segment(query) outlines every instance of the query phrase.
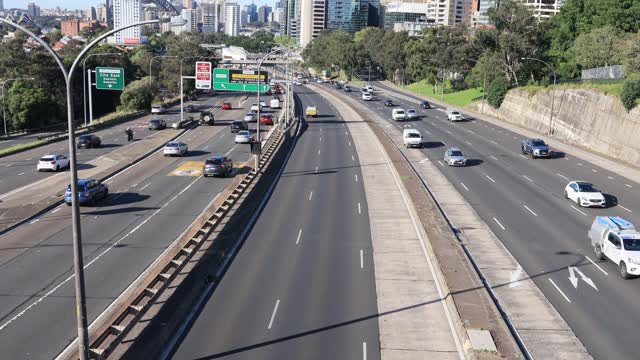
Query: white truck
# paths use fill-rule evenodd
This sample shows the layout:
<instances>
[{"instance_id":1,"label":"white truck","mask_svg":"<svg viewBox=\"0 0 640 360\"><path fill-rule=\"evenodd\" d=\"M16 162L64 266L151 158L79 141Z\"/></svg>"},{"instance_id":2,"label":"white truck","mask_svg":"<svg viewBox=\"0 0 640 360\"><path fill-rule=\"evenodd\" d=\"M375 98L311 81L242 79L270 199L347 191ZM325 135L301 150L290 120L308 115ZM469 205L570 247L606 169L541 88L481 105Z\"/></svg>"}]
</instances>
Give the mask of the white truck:
<instances>
[{"instance_id":1,"label":"white truck","mask_svg":"<svg viewBox=\"0 0 640 360\"><path fill-rule=\"evenodd\" d=\"M409 128L410 129L404 129L403 132L403 142L406 148L413 147L421 147L422 145L422 138L421 134L418 130Z\"/></svg>"},{"instance_id":2,"label":"white truck","mask_svg":"<svg viewBox=\"0 0 640 360\"><path fill-rule=\"evenodd\" d=\"M270 102L270 108L272 109L276 109L280 108L280 100L277 98L273 98Z\"/></svg>"},{"instance_id":3,"label":"white truck","mask_svg":"<svg viewBox=\"0 0 640 360\"><path fill-rule=\"evenodd\" d=\"M598 216L594 220L588 232L588 236L595 253L595 257L599 260L607 258L618 266L619 275L624 279L640 275L640 233L635 228L633 224L620 217L604 216Z\"/></svg>"}]
</instances>

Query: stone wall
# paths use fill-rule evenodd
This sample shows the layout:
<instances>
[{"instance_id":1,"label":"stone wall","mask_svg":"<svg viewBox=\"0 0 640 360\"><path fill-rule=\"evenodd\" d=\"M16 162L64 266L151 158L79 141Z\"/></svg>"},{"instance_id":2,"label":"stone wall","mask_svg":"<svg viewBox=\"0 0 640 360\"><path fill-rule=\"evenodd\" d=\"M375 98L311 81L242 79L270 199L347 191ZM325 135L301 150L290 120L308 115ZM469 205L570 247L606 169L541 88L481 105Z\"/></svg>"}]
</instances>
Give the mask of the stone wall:
<instances>
[{"instance_id":1,"label":"stone wall","mask_svg":"<svg viewBox=\"0 0 640 360\"><path fill-rule=\"evenodd\" d=\"M589 149L615 159L618 159L636 166L640 166L640 108L636 107L630 112L626 111L618 97L587 89L568 89L555 91L554 117L551 128L553 137L568 143ZM500 108L496 110L486 103L484 108L485 114L491 115L507 122L512 123L543 134L548 134L550 126L551 91L539 91L532 95L527 91L514 89L509 91ZM473 110L480 111L480 103L473 103Z\"/></svg>"}]
</instances>

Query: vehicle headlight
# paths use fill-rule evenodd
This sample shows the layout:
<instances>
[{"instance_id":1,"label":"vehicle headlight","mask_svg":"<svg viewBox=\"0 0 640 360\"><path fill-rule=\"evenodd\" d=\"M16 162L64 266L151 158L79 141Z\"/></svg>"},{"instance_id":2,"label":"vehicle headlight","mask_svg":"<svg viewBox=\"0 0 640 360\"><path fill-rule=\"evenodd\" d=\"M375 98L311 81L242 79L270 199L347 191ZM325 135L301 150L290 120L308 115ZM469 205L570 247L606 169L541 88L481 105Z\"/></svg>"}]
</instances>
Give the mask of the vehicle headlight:
<instances>
[{"instance_id":1,"label":"vehicle headlight","mask_svg":"<svg viewBox=\"0 0 640 360\"><path fill-rule=\"evenodd\" d=\"M640 265L640 259L635 259L631 257L628 258L629 263L636 265Z\"/></svg>"}]
</instances>

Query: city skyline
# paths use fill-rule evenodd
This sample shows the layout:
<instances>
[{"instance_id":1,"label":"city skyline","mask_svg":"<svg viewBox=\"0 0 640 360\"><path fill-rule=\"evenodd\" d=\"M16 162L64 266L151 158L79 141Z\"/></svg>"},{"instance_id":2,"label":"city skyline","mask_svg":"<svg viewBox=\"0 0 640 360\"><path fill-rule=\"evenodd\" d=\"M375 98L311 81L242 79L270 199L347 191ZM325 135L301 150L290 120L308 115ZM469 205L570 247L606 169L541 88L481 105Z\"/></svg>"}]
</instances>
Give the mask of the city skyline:
<instances>
[{"instance_id":1,"label":"city skyline","mask_svg":"<svg viewBox=\"0 0 640 360\"><path fill-rule=\"evenodd\" d=\"M61 8L71 10L86 10L87 7L92 6L96 6L106 1L102 0L37 0L4 0L4 9L10 9L14 8L21 9L27 9L27 3L34 3L43 9L60 7ZM275 0L266 1L262 0L257 1L253 1L258 6L264 5L265 3L272 7L275 7ZM245 5L251 4L253 0L238 0L229 2L237 2L241 7Z\"/></svg>"}]
</instances>

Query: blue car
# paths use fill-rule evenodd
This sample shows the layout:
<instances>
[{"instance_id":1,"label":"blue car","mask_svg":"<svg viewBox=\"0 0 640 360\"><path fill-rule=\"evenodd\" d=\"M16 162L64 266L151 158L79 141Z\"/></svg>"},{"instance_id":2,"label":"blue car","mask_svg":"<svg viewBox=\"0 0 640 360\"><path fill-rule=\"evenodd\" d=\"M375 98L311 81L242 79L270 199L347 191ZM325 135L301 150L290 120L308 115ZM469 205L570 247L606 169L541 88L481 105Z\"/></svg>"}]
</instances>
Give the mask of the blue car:
<instances>
[{"instance_id":1,"label":"blue car","mask_svg":"<svg viewBox=\"0 0 640 360\"><path fill-rule=\"evenodd\" d=\"M104 184L99 181L92 179L79 179L77 188L78 194L79 205L94 204L100 199L104 199L108 197L108 187ZM72 203L72 199L71 186L69 185L65 191L64 200L69 207Z\"/></svg>"}]
</instances>

